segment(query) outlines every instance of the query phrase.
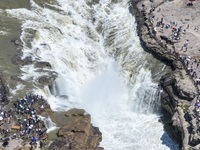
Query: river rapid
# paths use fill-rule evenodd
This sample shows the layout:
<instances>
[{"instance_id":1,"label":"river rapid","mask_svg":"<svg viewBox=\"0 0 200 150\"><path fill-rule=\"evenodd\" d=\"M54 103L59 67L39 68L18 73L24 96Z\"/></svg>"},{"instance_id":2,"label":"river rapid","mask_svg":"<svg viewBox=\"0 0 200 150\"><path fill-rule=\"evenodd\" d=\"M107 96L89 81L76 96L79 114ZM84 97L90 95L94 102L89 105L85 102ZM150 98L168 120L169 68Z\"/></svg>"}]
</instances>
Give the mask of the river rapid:
<instances>
[{"instance_id":1,"label":"river rapid","mask_svg":"<svg viewBox=\"0 0 200 150\"><path fill-rule=\"evenodd\" d=\"M93 125L99 127L103 135L103 141L99 144L107 150L177 150L178 146L170 138L164 130L162 124L158 122L160 114L160 91L157 86L159 78L165 73L166 66L154 58L141 47L139 38L137 34L135 17L130 14L129 9L130 4L128 0L41 0L16 0L15 2L9 0L0 2L0 13L5 23L0 25L0 38L5 48L2 48L3 54L1 61L1 70L5 70L6 78L9 79L11 75L19 75L23 82L18 82L9 80L8 83L13 98L31 89L37 93L46 97L53 111L66 111L73 107L85 109L87 113L91 114ZM20 67L12 64L10 60L17 50L10 42L11 38L20 37L25 46L22 48L23 54L22 59L31 56L33 61L46 61L50 63L53 68L40 70L35 68L33 64ZM52 86L46 86L42 90L38 82L39 77L46 75L53 71L57 73L57 77Z\"/></svg>"}]
</instances>

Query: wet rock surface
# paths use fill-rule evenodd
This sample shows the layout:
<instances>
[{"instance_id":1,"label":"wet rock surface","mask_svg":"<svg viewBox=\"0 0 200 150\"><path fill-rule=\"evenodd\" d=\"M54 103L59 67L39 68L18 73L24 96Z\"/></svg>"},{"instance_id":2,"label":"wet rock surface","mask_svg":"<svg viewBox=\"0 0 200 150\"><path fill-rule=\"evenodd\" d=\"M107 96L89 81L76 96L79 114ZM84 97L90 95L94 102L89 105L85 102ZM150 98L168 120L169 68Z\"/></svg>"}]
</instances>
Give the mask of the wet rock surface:
<instances>
[{"instance_id":1,"label":"wet rock surface","mask_svg":"<svg viewBox=\"0 0 200 150\"><path fill-rule=\"evenodd\" d=\"M46 68L51 69L51 64L48 62L37 62L33 65L37 68Z\"/></svg>"},{"instance_id":2,"label":"wet rock surface","mask_svg":"<svg viewBox=\"0 0 200 150\"><path fill-rule=\"evenodd\" d=\"M0 101L1 107L2 107L8 104L10 100L8 99L9 93L9 89L6 82L3 78L3 74L1 72L0 79Z\"/></svg>"},{"instance_id":3,"label":"wet rock surface","mask_svg":"<svg viewBox=\"0 0 200 150\"><path fill-rule=\"evenodd\" d=\"M22 43L21 39L14 39L10 41L12 42L17 46L23 47L23 41Z\"/></svg>"},{"instance_id":4,"label":"wet rock surface","mask_svg":"<svg viewBox=\"0 0 200 150\"><path fill-rule=\"evenodd\" d=\"M24 66L25 65L29 65L33 63L33 61L31 57L27 57L23 59L21 58L22 56L22 52L20 51L18 51L12 59L12 63L16 65L20 65Z\"/></svg>"},{"instance_id":5,"label":"wet rock surface","mask_svg":"<svg viewBox=\"0 0 200 150\"><path fill-rule=\"evenodd\" d=\"M26 57L22 59L22 52L23 51L19 50L12 59L13 64L22 66L29 65L34 65L35 69L36 67L37 69L36 71L45 73L46 75L39 76L37 80L39 84L44 85L42 86L47 85L49 85L50 87L57 77L57 73L53 71L49 70L51 69L51 64L48 62L36 61L38 60L33 61L31 55L30 57ZM18 77L16 76L12 76L10 77L14 80L18 80L20 81L22 80Z\"/></svg>"},{"instance_id":6,"label":"wet rock surface","mask_svg":"<svg viewBox=\"0 0 200 150\"><path fill-rule=\"evenodd\" d=\"M53 81L57 78L57 74L54 74L54 72L50 72L48 73L52 75L42 76L38 78L38 82L43 85L52 85Z\"/></svg>"}]
</instances>

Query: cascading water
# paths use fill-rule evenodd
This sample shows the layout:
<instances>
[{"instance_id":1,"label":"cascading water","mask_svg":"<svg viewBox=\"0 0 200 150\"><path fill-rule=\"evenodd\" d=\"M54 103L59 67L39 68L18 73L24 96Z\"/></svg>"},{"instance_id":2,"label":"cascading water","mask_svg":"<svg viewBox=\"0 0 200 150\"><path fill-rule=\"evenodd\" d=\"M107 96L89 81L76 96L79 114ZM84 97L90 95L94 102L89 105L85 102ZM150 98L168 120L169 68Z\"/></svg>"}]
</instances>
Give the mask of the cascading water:
<instances>
[{"instance_id":1,"label":"cascading water","mask_svg":"<svg viewBox=\"0 0 200 150\"><path fill-rule=\"evenodd\" d=\"M152 57L144 52L140 45L139 39L137 36L135 20L128 10L128 0L121 1L101 0L97 1L87 0L88 1L80 0L60 0L47 2L44 0L39 1L35 0L30 0L31 6L31 10L23 9L7 9L6 13L23 21L21 40L26 44L23 50L23 58L31 55L33 60L38 60L50 62L52 69L47 69L42 72L32 65L26 66L21 68L24 73L22 79L27 80L32 79L37 81L39 76L48 74L50 70L57 72L58 76L54 83L51 87L45 87L46 95L53 111L67 110L73 107L83 108L92 115L92 121L94 125L98 126L103 134L103 140L100 144L107 150L155 150L178 149L176 144L170 139L163 129L162 124L158 122L159 95L156 83L152 83L152 74L149 68L157 64L150 64ZM31 40L27 37L35 36ZM162 64L155 67L163 67Z\"/></svg>"},{"instance_id":2,"label":"cascading water","mask_svg":"<svg viewBox=\"0 0 200 150\"><path fill-rule=\"evenodd\" d=\"M56 129L57 129L56 124L53 122L52 121L50 117L46 118L41 116L40 117L44 122L45 126L47 129L47 133L48 133Z\"/></svg>"}]
</instances>

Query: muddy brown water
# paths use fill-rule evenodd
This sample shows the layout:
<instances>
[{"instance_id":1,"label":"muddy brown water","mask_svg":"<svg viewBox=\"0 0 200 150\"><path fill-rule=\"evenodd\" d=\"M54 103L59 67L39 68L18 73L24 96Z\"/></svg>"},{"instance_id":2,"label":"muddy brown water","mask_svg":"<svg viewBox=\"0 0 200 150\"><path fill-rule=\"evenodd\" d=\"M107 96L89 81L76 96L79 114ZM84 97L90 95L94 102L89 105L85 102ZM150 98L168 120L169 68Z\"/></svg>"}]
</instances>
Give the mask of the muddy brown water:
<instances>
[{"instance_id":1,"label":"muddy brown water","mask_svg":"<svg viewBox=\"0 0 200 150\"><path fill-rule=\"evenodd\" d=\"M8 86L11 91L15 89L18 84L22 84L26 87L21 90L16 92L16 96L11 93L9 95L9 100L14 101L18 98L21 97L25 96L25 92L30 92L31 90L34 86L31 82L23 81L21 82L20 80L12 79L12 76L16 76L20 77L22 73L22 72L19 65L16 65L12 63L12 59L17 52L22 50L21 48L17 46L12 42L11 41L15 39L19 39L21 35L21 26L22 24L20 20L11 17L6 14L5 9L12 9L23 8L30 9L30 0L0 0L0 53L0 76L4 76L3 77L7 83ZM63 120L65 117L65 112L55 112L54 114L56 118L59 117L59 119L56 119L57 125L57 126L61 126L65 124L63 124ZM38 0L34 0L35 2L41 6L43 6L45 1L46 3L52 4L56 2L52 0L44 0L44 1ZM56 138L56 133L58 130L52 131L54 132L49 133L49 139L52 140ZM12 107L12 103L5 107L8 107L6 108Z\"/></svg>"},{"instance_id":2,"label":"muddy brown water","mask_svg":"<svg viewBox=\"0 0 200 150\"><path fill-rule=\"evenodd\" d=\"M0 24L0 29L1 33L0 34L0 55L0 68L1 74L8 84L10 88L14 88L17 84L17 82L13 80L11 80L10 76L20 75L21 72L19 66L12 63L11 59L15 54L18 50L14 43L12 42L11 41L11 40L19 38L21 33L21 24L17 19L11 18L6 15L6 13L1 13L0 15L1 19ZM1 4L0 5L1 7Z\"/></svg>"},{"instance_id":3,"label":"muddy brown water","mask_svg":"<svg viewBox=\"0 0 200 150\"><path fill-rule=\"evenodd\" d=\"M6 81L10 89L11 90L15 90L16 86L20 84L26 85L25 86L25 88L17 92L15 96L10 93L9 98L11 100L16 100L16 98L20 97L25 96L25 93L31 91L32 87L33 89L33 84L30 82L25 81L21 82L21 81L15 79L15 80L10 77L15 76L16 76L20 77L22 72L19 65L14 65L11 60L13 56L18 52L16 51L20 51L20 47L18 47L12 42L10 42L14 39L19 39L21 35L21 25L22 25L21 21L16 18L13 18L8 15L5 10L8 9L15 9L22 8L31 9L30 4L30 0L0 0L0 51L0 76L4 76L3 77ZM43 6L45 1L48 4L52 4L56 2L52 0L34 0L35 2L41 6Z\"/></svg>"},{"instance_id":4,"label":"muddy brown water","mask_svg":"<svg viewBox=\"0 0 200 150\"><path fill-rule=\"evenodd\" d=\"M30 0L1 0L0 3L0 8L3 9L12 9L21 8L25 8L30 9Z\"/></svg>"}]
</instances>

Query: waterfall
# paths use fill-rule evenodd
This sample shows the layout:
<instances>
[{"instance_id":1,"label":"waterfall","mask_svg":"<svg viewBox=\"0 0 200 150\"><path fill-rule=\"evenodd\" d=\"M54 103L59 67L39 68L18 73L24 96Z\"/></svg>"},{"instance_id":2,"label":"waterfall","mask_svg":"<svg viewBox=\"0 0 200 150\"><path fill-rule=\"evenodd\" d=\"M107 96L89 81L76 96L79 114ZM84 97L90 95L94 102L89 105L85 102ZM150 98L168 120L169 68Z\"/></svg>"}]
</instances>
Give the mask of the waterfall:
<instances>
[{"instance_id":1,"label":"waterfall","mask_svg":"<svg viewBox=\"0 0 200 150\"><path fill-rule=\"evenodd\" d=\"M34 84L40 95L42 94L47 98L52 110L57 111L67 110L74 107L83 108L92 115L92 123L100 128L103 135L103 140L100 145L107 150L157 150L178 149L178 147L169 137L165 132L162 124L158 122L160 105L159 94L156 81L152 78L152 74L159 75L164 65L155 60L150 54L145 53L141 46L137 35L135 19L129 12L129 0L120 1L106 0L91 1L93 0L58 0L53 3L43 0L42 6L34 0L30 0L31 9L7 9L5 13L19 19L23 22L21 39L25 44L23 51L23 58L30 55L34 61L48 61L53 68L40 70L31 65L22 67L23 75L22 80L35 80ZM37 81L40 76L44 75L48 75L48 71L53 71L57 72L58 76L52 86L45 86L45 94L37 85ZM45 126L51 129L53 124L49 119L45 119ZM157 68L155 72L150 71L155 67Z\"/></svg>"},{"instance_id":2,"label":"waterfall","mask_svg":"<svg viewBox=\"0 0 200 150\"><path fill-rule=\"evenodd\" d=\"M46 118L46 117L39 116L41 120L42 119L44 122L45 126L47 130L46 132L48 133L58 128L57 126L56 128L56 124L53 122L52 121L50 117Z\"/></svg>"}]
</instances>

